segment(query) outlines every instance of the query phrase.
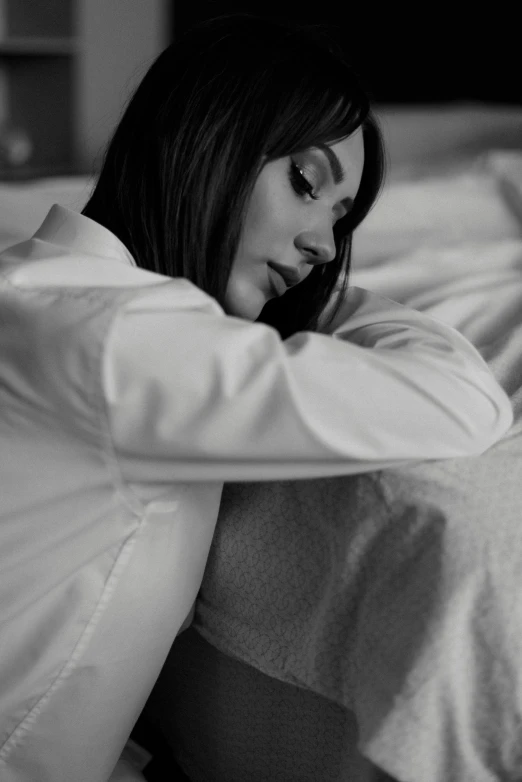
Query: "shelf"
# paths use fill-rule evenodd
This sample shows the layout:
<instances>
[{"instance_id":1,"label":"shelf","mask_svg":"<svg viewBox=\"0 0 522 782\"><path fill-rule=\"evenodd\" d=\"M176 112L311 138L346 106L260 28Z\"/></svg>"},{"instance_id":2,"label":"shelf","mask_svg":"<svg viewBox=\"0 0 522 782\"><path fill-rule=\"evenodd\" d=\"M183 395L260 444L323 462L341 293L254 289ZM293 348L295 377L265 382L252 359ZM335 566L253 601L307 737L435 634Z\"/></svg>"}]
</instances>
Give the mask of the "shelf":
<instances>
[{"instance_id":1,"label":"shelf","mask_svg":"<svg viewBox=\"0 0 522 782\"><path fill-rule=\"evenodd\" d=\"M36 37L29 36L25 37L8 37L0 40L0 56L62 56L75 55L79 50L79 44L78 39L74 38L46 37Z\"/></svg>"},{"instance_id":2,"label":"shelf","mask_svg":"<svg viewBox=\"0 0 522 782\"><path fill-rule=\"evenodd\" d=\"M26 180L30 182L38 178L87 176L93 173L78 165L71 164L69 165L37 166L22 166L19 168L3 168L0 164L0 183L4 183L8 182L15 183L22 183Z\"/></svg>"},{"instance_id":3,"label":"shelf","mask_svg":"<svg viewBox=\"0 0 522 782\"><path fill-rule=\"evenodd\" d=\"M173 0L137 0L126 2L111 0L0 0L0 166L0 181L21 181L48 176L76 174L79 166L90 172L99 169L103 152L115 128L128 96L137 84L139 76L169 43L167 8ZM25 136L29 138L30 156L19 143ZM18 167L15 163L26 158L26 164Z\"/></svg>"}]
</instances>

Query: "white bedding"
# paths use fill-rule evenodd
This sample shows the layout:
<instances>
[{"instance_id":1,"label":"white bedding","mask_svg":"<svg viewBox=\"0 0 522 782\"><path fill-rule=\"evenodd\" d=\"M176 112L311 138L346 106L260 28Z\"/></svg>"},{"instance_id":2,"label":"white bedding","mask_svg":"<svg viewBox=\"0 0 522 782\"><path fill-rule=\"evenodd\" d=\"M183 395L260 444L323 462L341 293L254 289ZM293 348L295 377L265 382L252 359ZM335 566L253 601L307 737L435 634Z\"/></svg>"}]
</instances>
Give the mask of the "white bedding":
<instances>
[{"instance_id":1,"label":"white bedding","mask_svg":"<svg viewBox=\"0 0 522 782\"><path fill-rule=\"evenodd\" d=\"M515 301L522 278L522 152L493 151L482 155L464 168L410 182L403 181L390 184L354 240L351 283L372 290L430 314L453 325L479 347L501 336L517 316Z\"/></svg>"},{"instance_id":2,"label":"white bedding","mask_svg":"<svg viewBox=\"0 0 522 782\"><path fill-rule=\"evenodd\" d=\"M418 465L368 476L270 484L230 484L225 487L221 514L195 618L195 628L216 647L275 678L310 689L354 711L360 729L359 746L366 756L403 782L487 782L522 779L522 613L518 598L522 575L522 540L519 530L522 501L522 219L522 110L494 110L465 106L439 110L381 115L390 144L391 174L382 197L354 238L351 282L427 312L461 330L482 351L513 400L516 422L506 439L480 458ZM0 185L0 249L33 233L54 201L80 210L92 183L79 178L42 181L28 185ZM248 779L257 782L265 772L248 763Z\"/></svg>"}]
</instances>

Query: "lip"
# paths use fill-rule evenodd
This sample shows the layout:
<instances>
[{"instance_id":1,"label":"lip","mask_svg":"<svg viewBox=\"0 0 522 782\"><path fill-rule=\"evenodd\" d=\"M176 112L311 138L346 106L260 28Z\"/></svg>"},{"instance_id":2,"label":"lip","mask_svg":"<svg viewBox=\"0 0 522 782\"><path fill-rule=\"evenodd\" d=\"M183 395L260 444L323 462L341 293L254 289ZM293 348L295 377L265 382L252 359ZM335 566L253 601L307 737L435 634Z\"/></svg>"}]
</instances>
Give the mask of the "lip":
<instances>
[{"instance_id":1,"label":"lip","mask_svg":"<svg viewBox=\"0 0 522 782\"><path fill-rule=\"evenodd\" d=\"M292 267L276 263L272 261L268 261L267 266L277 272L283 279L288 289L301 282L301 275L298 270Z\"/></svg>"},{"instance_id":2,"label":"lip","mask_svg":"<svg viewBox=\"0 0 522 782\"><path fill-rule=\"evenodd\" d=\"M268 278L270 282L273 292L278 296L282 296L287 292L288 288L286 282L283 278L281 274L274 268L268 267Z\"/></svg>"}]
</instances>

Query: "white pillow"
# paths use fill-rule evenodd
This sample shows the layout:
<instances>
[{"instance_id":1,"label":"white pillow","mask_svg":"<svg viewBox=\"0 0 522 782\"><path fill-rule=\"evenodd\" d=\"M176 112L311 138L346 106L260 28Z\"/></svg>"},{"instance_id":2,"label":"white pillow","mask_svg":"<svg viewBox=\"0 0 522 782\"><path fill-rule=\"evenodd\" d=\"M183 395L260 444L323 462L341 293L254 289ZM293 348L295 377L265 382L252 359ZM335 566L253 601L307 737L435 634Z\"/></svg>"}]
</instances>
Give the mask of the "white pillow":
<instances>
[{"instance_id":1,"label":"white pillow","mask_svg":"<svg viewBox=\"0 0 522 782\"><path fill-rule=\"evenodd\" d=\"M454 246L464 242L481 242L521 237L522 229L522 152L493 151L479 156L470 162L455 161L452 167L422 176L417 172L408 178L397 174L391 176L375 206L354 234L352 268L366 267L389 260L421 248Z\"/></svg>"}]
</instances>

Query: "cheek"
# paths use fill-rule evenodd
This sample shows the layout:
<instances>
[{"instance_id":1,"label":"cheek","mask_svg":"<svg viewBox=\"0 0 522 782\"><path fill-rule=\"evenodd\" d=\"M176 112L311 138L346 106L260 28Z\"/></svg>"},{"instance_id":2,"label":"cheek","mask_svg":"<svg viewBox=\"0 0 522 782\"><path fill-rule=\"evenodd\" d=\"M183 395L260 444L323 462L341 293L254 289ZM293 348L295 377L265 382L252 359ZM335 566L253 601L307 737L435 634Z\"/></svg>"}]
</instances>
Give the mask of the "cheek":
<instances>
[{"instance_id":1,"label":"cheek","mask_svg":"<svg viewBox=\"0 0 522 782\"><path fill-rule=\"evenodd\" d=\"M267 180L258 181L254 190L245 221L240 244L248 252L254 252L265 249L269 246L283 242L292 232L292 217L289 207L289 197L282 182L272 182Z\"/></svg>"},{"instance_id":2,"label":"cheek","mask_svg":"<svg viewBox=\"0 0 522 782\"><path fill-rule=\"evenodd\" d=\"M253 243L257 243L267 229L270 225L272 219L269 200L264 193L257 191L253 195L248 211L244 226L242 239L245 245L249 245Z\"/></svg>"},{"instance_id":3,"label":"cheek","mask_svg":"<svg viewBox=\"0 0 522 782\"><path fill-rule=\"evenodd\" d=\"M245 319L253 321L258 318L267 300L267 296L263 292L262 287L247 275L240 269L232 272L227 289L225 298L226 310L228 314Z\"/></svg>"}]
</instances>

